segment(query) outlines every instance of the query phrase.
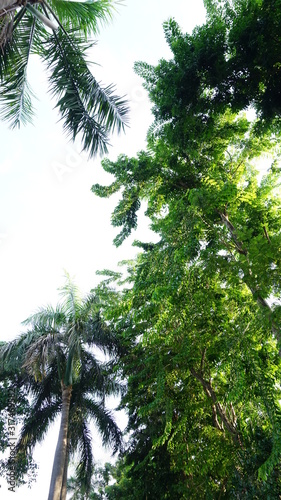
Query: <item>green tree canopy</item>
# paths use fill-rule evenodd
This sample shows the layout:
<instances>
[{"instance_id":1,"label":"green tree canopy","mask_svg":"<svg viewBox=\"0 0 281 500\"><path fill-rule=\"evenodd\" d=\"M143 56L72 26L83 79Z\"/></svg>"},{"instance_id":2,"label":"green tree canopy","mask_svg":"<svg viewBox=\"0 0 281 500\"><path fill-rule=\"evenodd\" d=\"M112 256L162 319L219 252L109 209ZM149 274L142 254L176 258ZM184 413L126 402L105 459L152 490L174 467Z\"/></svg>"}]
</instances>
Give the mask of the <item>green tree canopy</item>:
<instances>
[{"instance_id":1,"label":"green tree canopy","mask_svg":"<svg viewBox=\"0 0 281 500\"><path fill-rule=\"evenodd\" d=\"M277 97L270 105L269 88L276 86L278 55L274 50L271 62L266 58L274 39L270 37L269 23L279 2L208 2L207 23L189 35L183 34L174 19L164 24L165 36L174 55L170 61L162 60L154 67L141 62L136 64L136 72L143 77L153 106L154 122L148 133L148 148L132 159L122 155L115 161L103 161L103 169L115 176L110 186L93 185L92 191L105 198L120 190L120 199L112 215L112 225L122 228L114 243L119 246L137 225L138 211L142 202L146 202L152 230L158 235L158 243L135 242L143 251L129 267L128 287L116 293L111 283L122 278L112 275L98 290L103 295L107 319L119 334L124 346L120 369L128 381L128 391L120 403L128 411L130 438L124 461L125 472L122 477L114 472L117 482L108 493L110 498L125 498L126 485L131 484L137 498L232 498L276 498L280 493L280 326L281 227L279 110ZM279 13L274 20L273 33L280 32ZM257 109L253 120L249 115L249 105ZM258 21L265 31L250 30ZM251 58L248 54L252 43L254 54ZM259 44L258 35L263 37L263 43Z\"/></svg>"}]
</instances>

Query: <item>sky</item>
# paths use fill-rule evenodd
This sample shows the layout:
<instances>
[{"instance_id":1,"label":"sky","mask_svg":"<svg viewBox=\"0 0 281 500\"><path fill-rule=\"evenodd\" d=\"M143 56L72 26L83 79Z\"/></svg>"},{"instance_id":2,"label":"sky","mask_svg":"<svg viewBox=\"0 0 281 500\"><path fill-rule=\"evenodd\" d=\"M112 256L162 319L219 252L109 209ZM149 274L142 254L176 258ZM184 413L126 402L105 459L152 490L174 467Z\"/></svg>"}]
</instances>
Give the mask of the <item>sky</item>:
<instances>
[{"instance_id":1,"label":"sky","mask_svg":"<svg viewBox=\"0 0 281 500\"><path fill-rule=\"evenodd\" d=\"M149 221L141 217L137 231L118 249L111 243L119 230L110 225L111 214L117 199L98 199L90 190L94 183L111 183L111 177L103 172L100 157L88 160L87 155L82 153L79 142L72 144L65 135L49 95L45 69L35 56L30 65L28 77L32 88L37 97L35 101L36 113L33 124L11 131L6 122L0 122L0 145L1 149L0 176L0 340L11 340L22 332L21 322L39 307L59 300L58 289L64 282L64 271L68 272L85 294L98 283L98 278L95 273L105 268L116 269L121 260L133 258L137 250L131 246L134 239L149 241L156 237L149 230ZM110 24L101 28L97 43L88 56L94 64L90 67L97 80L106 85L116 83L116 93L127 96L130 106L130 126L125 133L112 138L109 158L114 160L122 153L130 156L145 148L146 133L153 119L150 110L150 104L140 78L133 71L134 61L143 61L156 65L160 58L172 58L163 33L162 23L173 16L184 31L190 33L195 26L204 23L203 0L125 0ZM45 491L47 496L58 429L57 422L42 444L35 449L35 458L39 465L38 480L27 493L25 488L21 488L15 493L8 492L5 480L0 479L0 499L21 499L27 494L30 500L42 498ZM92 445L98 449L97 460L103 459L99 440L95 438Z\"/></svg>"}]
</instances>

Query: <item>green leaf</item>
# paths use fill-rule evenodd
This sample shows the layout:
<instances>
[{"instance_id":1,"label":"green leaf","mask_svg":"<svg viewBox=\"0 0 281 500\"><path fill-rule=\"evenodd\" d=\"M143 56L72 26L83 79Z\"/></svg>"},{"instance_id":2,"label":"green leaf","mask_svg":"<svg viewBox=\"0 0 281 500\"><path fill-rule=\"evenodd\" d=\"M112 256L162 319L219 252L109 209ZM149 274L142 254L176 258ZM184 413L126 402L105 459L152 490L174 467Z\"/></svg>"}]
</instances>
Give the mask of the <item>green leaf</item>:
<instances>
[{"instance_id":1,"label":"green leaf","mask_svg":"<svg viewBox=\"0 0 281 500\"><path fill-rule=\"evenodd\" d=\"M13 39L7 43L4 49L3 59L0 63L1 89L0 95L1 117L5 120L9 121L12 128L19 127L21 123L25 124L31 121L34 113L31 99L33 95L27 79L27 68L33 44L35 25L35 20L32 15L26 13L18 24L13 34Z\"/></svg>"},{"instance_id":2,"label":"green leaf","mask_svg":"<svg viewBox=\"0 0 281 500\"><path fill-rule=\"evenodd\" d=\"M44 59L50 72L50 84L52 93L58 100L57 106L64 122L64 129L71 135L73 141L80 132L82 139L83 149L89 152L90 157L95 155L98 151L102 154L107 152L109 141L109 132L117 129L118 133L124 128L128 109L125 101L113 94L113 86L102 88L88 69L85 58L85 52L89 46L83 39L73 32L67 34L60 28L56 33L44 39L42 50Z\"/></svg>"},{"instance_id":3,"label":"green leaf","mask_svg":"<svg viewBox=\"0 0 281 500\"><path fill-rule=\"evenodd\" d=\"M107 24L112 19L112 15L115 8L114 6L118 3L111 0L93 0L80 2L78 1L56 0L50 0L48 3L44 2L47 8L49 7L57 16L59 20L67 31L78 30L86 36L90 34L95 34L99 33L100 25Z\"/></svg>"}]
</instances>

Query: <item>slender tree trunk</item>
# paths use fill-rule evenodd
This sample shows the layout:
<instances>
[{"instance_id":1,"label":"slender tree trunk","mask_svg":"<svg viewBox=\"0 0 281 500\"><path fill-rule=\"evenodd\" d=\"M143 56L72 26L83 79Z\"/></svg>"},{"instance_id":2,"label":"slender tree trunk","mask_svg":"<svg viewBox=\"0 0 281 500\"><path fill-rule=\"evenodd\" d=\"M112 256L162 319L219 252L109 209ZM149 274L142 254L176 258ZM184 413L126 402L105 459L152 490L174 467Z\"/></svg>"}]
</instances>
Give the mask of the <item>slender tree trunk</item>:
<instances>
[{"instance_id":1,"label":"slender tree trunk","mask_svg":"<svg viewBox=\"0 0 281 500\"><path fill-rule=\"evenodd\" d=\"M63 477L63 481L62 486L60 500L66 500L67 488L67 477L69 458L69 438L68 436L67 445L67 449L65 461Z\"/></svg>"},{"instance_id":2,"label":"slender tree trunk","mask_svg":"<svg viewBox=\"0 0 281 500\"><path fill-rule=\"evenodd\" d=\"M63 485L64 474L67 474L67 470L65 473L66 461L67 457L68 439L67 441L68 431L69 409L70 405L71 395L72 386L64 386L62 383L62 406L61 421L57 445L54 458L52 474L49 493L48 500L61 500L61 497Z\"/></svg>"}]
</instances>

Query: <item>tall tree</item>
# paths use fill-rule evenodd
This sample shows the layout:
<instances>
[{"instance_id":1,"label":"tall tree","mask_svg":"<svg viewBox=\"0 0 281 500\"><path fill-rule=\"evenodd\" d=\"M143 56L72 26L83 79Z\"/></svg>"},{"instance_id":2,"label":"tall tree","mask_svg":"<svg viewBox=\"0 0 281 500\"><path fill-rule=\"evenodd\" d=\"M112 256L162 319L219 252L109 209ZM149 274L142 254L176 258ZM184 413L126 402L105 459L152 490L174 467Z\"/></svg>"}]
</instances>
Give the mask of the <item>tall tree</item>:
<instances>
[{"instance_id":1,"label":"tall tree","mask_svg":"<svg viewBox=\"0 0 281 500\"><path fill-rule=\"evenodd\" d=\"M113 443L116 449L121 445L121 435L110 413L105 408L105 395L119 391L118 385L106 377L106 372L91 350L94 347L101 349L106 355L116 352L116 344L113 336L100 319L95 298L91 295L83 300L74 284L68 279L62 290L63 302L54 309L50 306L41 309L25 321L31 328L16 341L6 344L2 349L2 356L7 364L13 364L17 358L28 373L34 377L29 387L34 396L32 407L32 413L25 418L17 447L18 455L26 454L45 434L49 425L60 412L61 421L48 499L65 499L68 461L69 454L79 449L82 454L78 472L82 484L86 492L91 478L93 462L88 424L88 419L92 419L97 423L105 443Z\"/></svg>"},{"instance_id":2,"label":"tall tree","mask_svg":"<svg viewBox=\"0 0 281 500\"><path fill-rule=\"evenodd\" d=\"M217 104L205 78L206 69L195 68L202 50L212 49L212 43L205 48L204 40L209 32L209 26L196 31L193 37L182 34L175 22L171 21L164 26L166 37L174 55L174 60L161 62L154 68L144 63L136 64L137 72L143 77L154 107L155 122L148 135L150 153L141 153L137 159L121 156L117 162L105 161L103 165L105 170L115 175L116 179L111 186L104 188L98 185L93 186L93 191L100 196L108 196L125 186L122 199L114 211L112 219L113 225L122 226L122 231L115 241L119 245L137 224L137 213L141 199L148 199L148 215L153 219L153 229L173 233L180 210L183 224L181 245L186 240L186 257L193 259L204 254L205 248L200 242L205 240L209 252L219 265L221 251L227 252L229 268L233 270L233 279L242 278L265 313L271 312L272 330L279 338L278 306L274 311L269 307L268 297L280 294L280 222L279 213L280 199L277 193L279 182L279 138L276 128L261 132L262 121L258 119L254 122L248 121L246 117L232 112L224 101ZM259 182L256 162L264 159L265 155L271 155L271 166L263 180ZM217 26L213 26L213 37L218 43L221 34ZM167 209L164 228L162 220L158 223L159 217ZM196 81L191 86L192 74Z\"/></svg>"},{"instance_id":3,"label":"tall tree","mask_svg":"<svg viewBox=\"0 0 281 500\"><path fill-rule=\"evenodd\" d=\"M111 0L82 1L52 0L48 2L13 2L9 4L0 2L0 79L1 89L0 96L1 116L9 121L12 127L31 121L33 113L32 98L33 94L27 79L27 70L30 57L35 54L41 58L47 67L51 93L58 100L56 105L64 123L64 128L74 141L78 133L82 139L83 148L92 156L98 152L106 153L109 140L109 133L115 130L119 131L124 128L128 109L126 102L115 94L113 85L102 87L90 71L86 53L93 44L88 37L92 34L97 35L99 24L107 21L111 17L114 4Z\"/></svg>"},{"instance_id":4,"label":"tall tree","mask_svg":"<svg viewBox=\"0 0 281 500\"><path fill-rule=\"evenodd\" d=\"M126 479L135 486L147 484L149 498L159 498L154 488L158 469L164 470L162 460L165 455L167 468L159 486L162 498L225 498L233 497L274 498L280 494L280 343L281 339L280 306L281 247L280 190L280 111L277 98L271 102L271 112L266 112L270 94L266 91L277 76L278 56L276 50L272 55L276 68L264 61L273 41L269 39L268 22L274 11L270 12L269 5L277 7L279 2L254 1L210 2L207 23L185 36L174 19L164 24L165 35L173 54L173 60L163 60L155 67L142 63L136 63L137 73L143 77L152 103L155 120L148 133L148 150L131 159L122 154L115 162L103 161L104 170L116 176L111 186L93 185L93 193L106 197L121 190L121 198L112 215L112 224L122 228L114 243L119 246L137 225L137 213L142 201L146 201L152 229L159 235L158 244L135 242L144 252L130 268L130 287L122 293L120 306L114 311L113 291L108 291L108 319L120 333L127 351L122 360L121 368L128 381L128 392L122 401L129 414L130 445L125 455ZM258 30L246 31L257 22L267 27L261 34L264 43L258 45ZM249 105L256 106L257 115L253 120L248 117ZM124 484L112 489L112 498L118 498ZM281 20L277 14L273 31L277 35ZM252 60L247 53L252 43L255 56Z\"/></svg>"},{"instance_id":5,"label":"tall tree","mask_svg":"<svg viewBox=\"0 0 281 500\"><path fill-rule=\"evenodd\" d=\"M119 367L128 381L128 391L121 404L128 411L130 438L125 460L120 466L124 473L115 478L118 484L108 490L112 498L126 498L126 492L138 498L191 498L206 497L215 498L227 498L232 494L253 493L252 499L266 495L273 500L280 491L279 448L280 410L278 385L280 377L280 362L270 326L265 327L262 310L257 310L251 294L243 284L232 286L220 281L220 271L216 274L202 262L188 267L184 257L175 256L170 245L163 243L147 250L132 267L133 286L116 295L105 284L101 291L106 299L107 318L123 340L124 350Z\"/></svg>"}]
</instances>

